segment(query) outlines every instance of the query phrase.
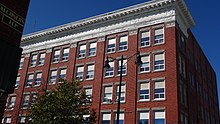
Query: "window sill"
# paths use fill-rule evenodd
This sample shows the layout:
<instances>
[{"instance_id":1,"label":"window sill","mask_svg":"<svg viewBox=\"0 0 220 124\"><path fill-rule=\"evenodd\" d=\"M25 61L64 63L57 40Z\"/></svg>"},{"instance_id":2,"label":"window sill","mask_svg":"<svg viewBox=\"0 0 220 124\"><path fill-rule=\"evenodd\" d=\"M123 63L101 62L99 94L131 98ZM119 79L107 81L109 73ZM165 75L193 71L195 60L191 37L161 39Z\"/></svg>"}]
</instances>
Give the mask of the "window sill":
<instances>
[{"instance_id":1,"label":"window sill","mask_svg":"<svg viewBox=\"0 0 220 124\"><path fill-rule=\"evenodd\" d=\"M166 43L165 42L161 43L153 44L153 46L165 45L164 44Z\"/></svg>"},{"instance_id":2,"label":"window sill","mask_svg":"<svg viewBox=\"0 0 220 124\"><path fill-rule=\"evenodd\" d=\"M125 104L126 102L125 101L121 101L120 104ZM114 104L118 104L118 102L114 102Z\"/></svg>"},{"instance_id":3,"label":"window sill","mask_svg":"<svg viewBox=\"0 0 220 124\"><path fill-rule=\"evenodd\" d=\"M105 102L107 103L102 102L103 105L109 105L113 103L111 102L107 102L109 103Z\"/></svg>"},{"instance_id":4,"label":"window sill","mask_svg":"<svg viewBox=\"0 0 220 124\"><path fill-rule=\"evenodd\" d=\"M124 50L119 50L117 51L118 53L128 51L128 49Z\"/></svg>"},{"instance_id":5,"label":"window sill","mask_svg":"<svg viewBox=\"0 0 220 124\"><path fill-rule=\"evenodd\" d=\"M97 57L96 56L96 54L94 55L87 56L87 58Z\"/></svg>"},{"instance_id":6,"label":"window sill","mask_svg":"<svg viewBox=\"0 0 220 124\"><path fill-rule=\"evenodd\" d=\"M68 60L69 59L65 60L60 61L62 62L67 62Z\"/></svg>"},{"instance_id":7,"label":"window sill","mask_svg":"<svg viewBox=\"0 0 220 124\"><path fill-rule=\"evenodd\" d=\"M120 77L120 74L117 74L116 77ZM122 76L127 76L127 74L122 74Z\"/></svg>"},{"instance_id":8,"label":"window sill","mask_svg":"<svg viewBox=\"0 0 220 124\"><path fill-rule=\"evenodd\" d=\"M138 48L150 48L151 45L147 45L149 46L141 46Z\"/></svg>"},{"instance_id":9,"label":"window sill","mask_svg":"<svg viewBox=\"0 0 220 124\"><path fill-rule=\"evenodd\" d=\"M54 62L50 63L52 64L56 64L60 62L58 61Z\"/></svg>"},{"instance_id":10,"label":"window sill","mask_svg":"<svg viewBox=\"0 0 220 124\"><path fill-rule=\"evenodd\" d=\"M37 66L40 67L44 66L44 64L43 64L39 65Z\"/></svg>"},{"instance_id":11,"label":"window sill","mask_svg":"<svg viewBox=\"0 0 220 124\"><path fill-rule=\"evenodd\" d=\"M95 79L93 78L89 79L91 78L87 78L86 81L90 81Z\"/></svg>"},{"instance_id":12,"label":"window sill","mask_svg":"<svg viewBox=\"0 0 220 124\"><path fill-rule=\"evenodd\" d=\"M150 102L150 100L138 100L139 103L144 102Z\"/></svg>"},{"instance_id":13,"label":"window sill","mask_svg":"<svg viewBox=\"0 0 220 124\"><path fill-rule=\"evenodd\" d=\"M34 66L29 66L29 68L33 68L37 66L36 65Z\"/></svg>"},{"instance_id":14,"label":"window sill","mask_svg":"<svg viewBox=\"0 0 220 124\"><path fill-rule=\"evenodd\" d=\"M151 101L155 102L166 101L166 98L163 98L159 99L154 99Z\"/></svg>"},{"instance_id":15,"label":"window sill","mask_svg":"<svg viewBox=\"0 0 220 124\"><path fill-rule=\"evenodd\" d=\"M162 72L166 70L164 69L160 70L156 70L152 71L155 73L158 72Z\"/></svg>"},{"instance_id":16,"label":"window sill","mask_svg":"<svg viewBox=\"0 0 220 124\"><path fill-rule=\"evenodd\" d=\"M106 52L106 54L111 54L115 53L115 51L113 52Z\"/></svg>"},{"instance_id":17,"label":"window sill","mask_svg":"<svg viewBox=\"0 0 220 124\"><path fill-rule=\"evenodd\" d=\"M111 76L104 76L104 78L113 78L115 76L113 75Z\"/></svg>"},{"instance_id":18,"label":"window sill","mask_svg":"<svg viewBox=\"0 0 220 124\"><path fill-rule=\"evenodd\" d=\"M142 71L144 72L139 72L139 74L146 74L152 72L150 71Z\"/></svg>"},{"instance_id":19,"label":"window sill","mask_svg":"<svg viewBox=\"0 0 220 124\"><path fill-rule=\"evenodd\" d=\"M85 57L76 58L78 59L78 60L87 58Z\"/></svg>"}]
</instances>

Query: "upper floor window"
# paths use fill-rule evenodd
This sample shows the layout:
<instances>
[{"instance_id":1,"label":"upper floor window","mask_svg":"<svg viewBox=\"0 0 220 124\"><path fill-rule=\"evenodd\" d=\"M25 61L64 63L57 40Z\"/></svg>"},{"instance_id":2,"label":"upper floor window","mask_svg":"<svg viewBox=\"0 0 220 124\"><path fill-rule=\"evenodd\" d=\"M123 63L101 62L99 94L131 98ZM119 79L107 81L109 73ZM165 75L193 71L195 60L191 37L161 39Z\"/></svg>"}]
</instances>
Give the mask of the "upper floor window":
<instances>
[{"instance_id":1,"label":"upper floor window","mask_svg":"<svg viewBox=\"0 0 220 124\"><path fill-rule=\"evenodd\" d=\"M108 39L107 52L107 53L111 53L115 52L116 42L116 38L110 38L112 39Z\"/></svg>"},{"instance_id":2,"label":"upper floor window","mask_svg":"<svg viewBox=\"0 0 220 124\"><path fill-rule=\"evenodd\" d=\"M6 117L5 120L5 124L11 124L11 117Z\"/></svg>"},{"instance_id":3,"label":"upper floor window","mask_svg":"<svg viewBox=\"0 0 220 124\"><path fill-rule=\"evenodd\" d=\"M104 112L102 113L101 124L110 124L111 122L111 113L109 112Z\"/></svg>"},{"instance_id":4,"label":"upper floor window","mask_svg":"<svg viewBox=\"0 0 220 124\"><path fill-rule=\"evenodd\" d=\"M141 59L142 63L143 62L140 67L140 72L149 72L150 70L150 55L145 55L147 56L142 56Z\"/></svg>"},{"instance_id":5,"label":"upper floor window","mask_svg":"<svg viewBox=\"0 0 220 124\"><path fill-rule=\"evenodd\" d=\"M96 54L96 49L97 43L95 42L91 42L89 45L89 56L95 56Z\"/></svg>"},{"instance_id":6,"label":"upper floor window","mask_svg":"<svg viewBox=\"0 0 220 124\"><path fill-rule=\"evenodd\" d=\"M26 87L31 87L32 85L34 75L32 74L28 74L28 78L26 83Z\"/></svg>"},{"instance_id":7,"label":"upper floor window","mask_svg":"<svg viewBox=\"0 0 220 124\"><path fill-rule=\"evenodd\" d=\"M60 50L55 50L54 52L53 59L53 63L55 63L59 62L60 52Z\"/></svg>"},{"instance_id":8,"label":"upper floor window","mask_svg":"<svg viewBox=\"0 0 220 124\"><path fill-rule=\"evenodd\" d=\"M150 46L150 31L145 31L141 32L140 46L143 47Z\"/></svg>"},{"instance_id":9,"label":"upper floor window","mask_svg":"<svg viewBox=\"0 0 220 124\"><path fill-rule=\"evenodd\" d=\"M103 102L104 103L111 103L112 101L112 88L113 90L112 86L105 86L104 89Z\"/></svg>"},{"instance_id":10,"label":"upper floor window","mask_svg":"<svg viewBox=\"0 0 220 124\"><path fill-rule=\"evenodd\" d=\"M161 100L165 99L165 80L155 80L154 83L154 100Z\"/></svg>"},{"instance_id":11,"label":"upper floor window","mask_svg":"<svg viewBox=\"0 0 220 124\"><path fill-rule=\"evenodd\" d=\"M105 77L110 77L114 75L114 61L111 61L109 62L110 68L106 68L105 71Z\"/></svg>"},{"instance_id":12,"label":"upper floor window","mask_svg":"<svg viewBox=\"0 0 220 124\"><path fill-rule=\"evenodd\" d=\"M86 44L81 44L83 45L80 45L79 49L78 58L84 58L86 54Z\"/></svg>"},{"instance_id":13,"label":"upper floor window","mask_svg":"<svg viewBox=\"0 0 220 124\"><path fill-rule=\"evenodd\" d=\"M86 79L93 79L94 77L94 64L90 64L92 65L87 65L87 68Z\"/></svg>"},{"instance_id":14,"label":"upper floor window","mask_svg":"<svg viewBox=\"0 0 220 124\"><path fill-rule=\"evenodd\" d=\"M78 66L76 70L76 79L83 80L84 66Z\"/></svg>"},{"instance_id":15,"label":"upper floor window","mask_svg":"<svg viewBox=\"0 0 220 124\"><path fill-rule=\"evenodd\" d=\"M86 95L89 100L91 100L92 96L92 87L83 88L85 89L85 91Z\"/></svg>"},{"instance_id":16,"label":"upper floor window","mask_svg":"<svg viewBox=\"0 0 220 124\"><path fill-rule=\"evenodd\" d=\"M25 124L26 117L24 116L19 116L19 124Z\"/></svg>"},{"instance_id":17,"label":"upper floor window","mask_svg":"<svg viewBox=\"0 0 220 124\"><path fill-rule=\"evenodd\" d=\"M120 100L121 102L125 102L126 92L126 86L127 85L123 84L121 86L121 96ZM117 85L116 94L115 102L118 102L119 96L119 85Z\"/></svg>"},{"instance_id":18,"label":"upper floor window","mask_svg":"<svg viewBox=\"0 0 220 124\"><path fill-rule=\"evenodd\" d=\"M22 69L24 64L24 58L21 58L20 60L19 69Z\"/></svg>"},{"instance_id":19,"label":"upper floor window","mask_svg":"<svg viewBox=\"0 0 220 124\"><path fill-rule=\"evenodd\" d=\"M125 75L126 74L127 66L127 59L123 60L122 70L122 75ZM118 76L121 72L120 70L121 68L121 60L118 60L118 69L117 67L118 71Z\"/></svg>"},{"instance_id":20,"label":"upper floor window","mask_svg":"<svg viewBox=\"0 0 220 124\"><path fill-rule=\"evenodd\" d=\"M44 65L45 60L45 56L46 54L45 53L41 53L39 58L38 65L39 66Z\"/></svg>"},{"instance_id":21,"label":"upper floor window","mask_svg":"<svg viewBox=\"0 0 220 124\"><path fill-rule=\"evenodd\" d=\"M13 109L15 104L16 96L11 96L10 99L8 107L8 109Z\"/></svg>"},{"instance_id":22,"label":"upper floor window","mask_svg":"<svg viewBox=\"0 0 220 124\"><path fill-rule=\"evenodd\" d=\"M62 56L62 60L68 60L69 54L69 48L64 48L63 51Z\"/></svg>"},{"instance_id":23,"label":"upper floor window","mask_svg":"<svg viewBox=\"0 0 220 124\"><path fill-rule=\"evenodd\" d=\"M124 35L126 36L120 36L119 39L119 51L124 51L128 49L128 35Z\"/></svg>"},{"instance_id":24,"label":"upper floor window","mask_svg":"<svg viewBox=\"0 0 220 124\"><path fill-rule=\"evenodd\" d=\"M150 115L149 117L149 111L139 111L138 114L139 115L138 124L149 124L149 119Z\"/></svg>"},{"instance_id":25,"label":"upper floor window","mask_svg":"<svg viewBox=\"0 0 220 124\"><path fill-rule=\"evenodd\" d=\"M55 84L56 83L57 71L58 70L51 70L50 77L49 85L50 84Z\"/></svg>"},{"instance_id":26,"label":"upper floor window","mask_svg":"<svg viewBox=\"0 0 220 124\"><path fill-rule=\"evenodd\" d=\"M165 62L164 53L156 53L158 54L154 54L154 71L158 71L166 69L165 68Z\"/></svg>"},{"instance_id":27,"label":"upper floor window","mask_svg":"<svg viewBox=\"0 0 220 124\"><path fill-rule=\"evenodd\" d=\"M150 88L149 90L150 86L149 81L147 82L141 82L139 86L139 101L146 101L150 100Z\"/></svg>"},{"instance_id":28,"label":"upper floor window","mask_svg":"<svg viewBox=\"0 0 220 124\"><path fill-rule=\"evenodd\" d=\"M66 68L62 68L61 70L60 68L60 72L59 79L66 79Z\"/></svg>"},{"instance_id":29,"label":"upper floor window","mask_svg":"<svg viewBox=\"0 0 220 124\"><path fill-rule=\"evenodd\" d=\"M155 110L153 111L154 115L154 124L165 124L165 111L163 110Z\"/></svg>"},{"instance_id":30,"label":"upper floor window","mask_svg":"<svg viewBox=\"0 0 220 124\"><path fill-rule=\"evenodd\" d=\"M22 108L28 108L29 102L30 94L25 94L23 95Z\"/></svg>"},{"instance_id":31,"label":"upper floor window","mask_svg":"<svg viewBox=\"0 0 220 124\"><path fill-rule=\"evenodd\" d=\"M155 45L164 43L164 28L157 28L156 30L155 28L154 37L154 43Z\"/></svg>"},{"instance_id":32,"label":"upper floor window","mask_svg":"<svg viewBox=\"0 0 220 124\"><path fill-rule=\"evenodd\" d=\"M15 88L16 89L17 89L20 83L20 75L18 75L16 79Z\"/></svg>"},{"instance_id":33,"label":"upper floor window","mask_svg":"<svg viewBox=\"0 0 220 124\"><path fill-rule=\"evenodd\" d=\"M30 65L30 67L32 67L36 66L37 56L38 55L32 55Z\"/></svg>"},{"instance_id":34,"label":"upper floor window","mask_svg":"<svg viewBox=\"0 0 220 124\"><path fill-rule=\"evenodd\" d=\"M37 93L32 93L31 104L31 105L35 104L35 103L37 99Z\"/></svg>"},{"instance_id":35,"label":"upper floor window","mask_svg":"<svg viewBox=\"0 0 220 124\"><path fill-rule=\"evenodd\" d=\"M120 112L119 115L119 124L124 124L124 112ZM114 119L114 124L117 124L117 113L115 111L114 116L115 114Z\"/></svg>"},{"instance_id":36,"label":"upper floor window","mask_svg":"<svg viewBox=\"0 0 220 124\"><path fill-rule=\"evenodd\" d=\"M42 72L38 72L36 75L35 81L34 85L36 86L40 86L41 82Z\"/></svg>"}]
</instances>

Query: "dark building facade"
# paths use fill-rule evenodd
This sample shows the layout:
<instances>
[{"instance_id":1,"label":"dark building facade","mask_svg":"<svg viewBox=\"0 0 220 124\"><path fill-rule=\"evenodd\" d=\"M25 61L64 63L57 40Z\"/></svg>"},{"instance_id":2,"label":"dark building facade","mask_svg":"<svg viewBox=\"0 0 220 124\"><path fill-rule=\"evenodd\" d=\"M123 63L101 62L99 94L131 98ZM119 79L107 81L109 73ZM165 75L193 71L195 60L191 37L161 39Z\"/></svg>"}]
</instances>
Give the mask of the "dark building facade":
<instances>
[{"instance_id":1,"label":"dark building facade","mask_svg":"<svg viewBox=\"0 0 220 124\"><path fill-rule=\"evenodd\" d=\"M22 51L23 50L19 47L21 39L25 21L26 16L28 7L29 5L29 0L19 0L21 1L13 0L1 0L0 3L0 53L1 59L0 63L2 66L0 70L0 120L3 116L5 107L6 100L9 93L13 93L18 70L18 68Z\"/></svg>"},{"instance_id":2,"label":"dark building facade","mask_svg":"<svg viewBox=\"0 0 220 124\"><path fill-rule=\"evenodd\" d=\"M95 109L97 113L97 120L96 124L114 124L116 117L119 83L120 63L121 55L125 57L122 71L121 102L120 117L120 124L149 124L219 124L219 105L218 101L216 77L215 73L195 38L189 29L195 25L194 21L183 0L155 0L111 12L68 24L37 32L23 36L21 45L23 49L14 93L9 95L4 116L2 123L25 123L25 117L31 106L39 95L43 94L42 88L49 90L60 84L59 78L64 78L68 80L75 79L80 79L87 94L92 96L92 103L91 107ZM131 56L139 51L143 62L141 66L135 66L135 56ZM109 59L110 69L104 69L103 67L107 56L114 59Z\"/></svg>"}]
</instances>

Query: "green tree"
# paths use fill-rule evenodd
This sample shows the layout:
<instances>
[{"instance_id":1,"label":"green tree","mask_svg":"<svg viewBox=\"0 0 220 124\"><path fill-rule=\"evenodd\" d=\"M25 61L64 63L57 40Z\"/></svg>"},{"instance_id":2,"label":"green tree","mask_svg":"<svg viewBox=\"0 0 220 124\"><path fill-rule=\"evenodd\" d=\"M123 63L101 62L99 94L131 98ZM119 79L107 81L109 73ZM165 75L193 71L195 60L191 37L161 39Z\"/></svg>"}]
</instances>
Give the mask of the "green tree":
<instances>
[{"instance_id":1,"label":"green tree","mask_svg":"<svg viewBox=\"0 0 220 124\"><path fill-rule=\"evenodd\" d=\"M51 91L47 92L38 98L35 104L31 107L30 114L27 115L27 124L92 124L94 123L96 118L96 114L94 110L90 108L91 102L90 98L88 97L83 89L79 81L69 81L63 80L64 83L61 83L58 87ZM87 115L87 119L83 118L83 115Z\"/></svg>"}]
</instances>

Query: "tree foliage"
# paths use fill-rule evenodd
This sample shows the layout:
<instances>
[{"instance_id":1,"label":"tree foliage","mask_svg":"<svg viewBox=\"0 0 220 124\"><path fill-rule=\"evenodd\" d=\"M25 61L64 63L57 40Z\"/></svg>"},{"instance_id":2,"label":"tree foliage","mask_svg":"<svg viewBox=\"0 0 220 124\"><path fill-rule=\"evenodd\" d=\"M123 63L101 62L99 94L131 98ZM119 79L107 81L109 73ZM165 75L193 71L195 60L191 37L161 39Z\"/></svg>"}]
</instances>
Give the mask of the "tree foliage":
<instances>
[{"instance_id":1,"label":"tree foliage","mask_svg":"<svg viewBox=\"0 0 220 124\"><path fill-rule=\"evenodd\" d=\"M95 122L96 114L94 110L90 108L91 101L88 97L83 89L83 87L81 86L79 81L62 81L65 83L62 83L54 90L47 92L38 98L36 102L31 108L30 113L27 117L27 123L30 124L85 124L91 124ZM84 116L82 115L89 115L86 119L82 117Z\"/></svg>"}]
</instances>

